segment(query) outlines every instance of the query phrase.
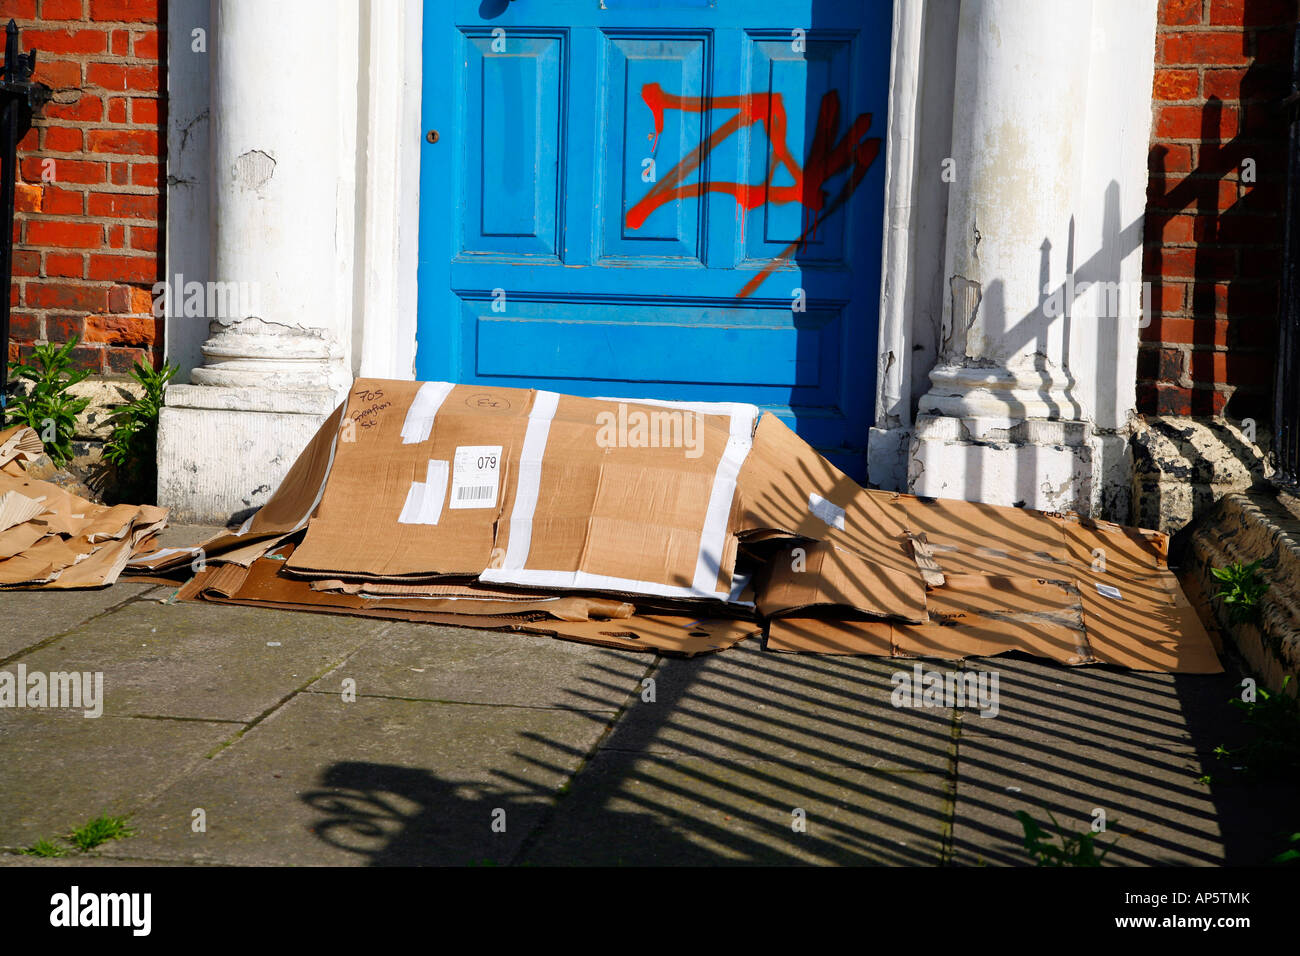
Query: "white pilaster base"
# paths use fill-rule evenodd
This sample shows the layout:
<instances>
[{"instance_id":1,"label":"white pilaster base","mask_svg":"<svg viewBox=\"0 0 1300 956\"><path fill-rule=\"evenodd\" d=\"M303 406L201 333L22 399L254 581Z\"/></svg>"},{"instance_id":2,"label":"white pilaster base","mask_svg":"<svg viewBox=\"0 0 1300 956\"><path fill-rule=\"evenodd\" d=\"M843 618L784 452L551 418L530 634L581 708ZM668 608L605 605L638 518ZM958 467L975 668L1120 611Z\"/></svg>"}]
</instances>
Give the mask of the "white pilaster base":
<instances>
[{"instance_id":1,"label":"white pilaster base","mask_svg":"<svg viewBox=\"0 0 1300 956\"><path fill-rule=\"evenodd\" d=\"M908 491L921 496L953 498L1049 511L1075 511L1091 515L1096 487L1096 452L1089 422L1026 420L1002 432L975 439L960 418L920 415L917 420L908 460Z\"/></svg>"},{"instance_id":2,"label":"white pilaster base","mask_svg":"<svg viewBox=\"0 0 1300 956\"><path fill-rule=\"evenodd\" d=\"M869 430L868 445L868 480L873 487L888 491L908 492L908 455L913 433L910 427L879 428L874 427Z\"/></svg>"},{"instance_id":3,"label":"white pilaster base","mask_svg":"<svg viewBox=\"0 0 1300 956\"><path fill-rule=\"evenodd\" d=\"M223 524L263 505L278 486L301 452L342 399L344 394L323 389L289 390L211 386L173 385L167 389L166 404L161 411L158 444L158 502L171 509L171 523Z\"/></svg>"}]
</instances>

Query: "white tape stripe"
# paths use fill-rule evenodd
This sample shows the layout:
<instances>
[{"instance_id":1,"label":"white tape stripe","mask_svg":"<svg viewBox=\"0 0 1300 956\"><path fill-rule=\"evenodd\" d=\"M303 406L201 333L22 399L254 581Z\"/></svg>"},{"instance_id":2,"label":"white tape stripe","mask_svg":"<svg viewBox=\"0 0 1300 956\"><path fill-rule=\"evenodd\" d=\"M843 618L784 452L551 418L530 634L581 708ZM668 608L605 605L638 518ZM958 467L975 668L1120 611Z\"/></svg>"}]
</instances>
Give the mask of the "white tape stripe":
<instances>
[{"instance_id":1,"label":"white tape stripe","mask_svg":"<svg viewBox=\"0 0 1300 956\"><path fill-rule=\"evenodd\" d=\"M845 530L845 510L841 507L815 493L810 493L808 505L810 512L829 526L841 530Z\"/></svg>"},{"instance_id":2,"label":"white tape stripe","mask_svg":"<svg viewBox=\"0 0 1300 956\"><path fill-rule=\"evenodd\" d=\"M694 584L696 589L717 590L722 558L725 549L728 523L739 472L752 444L750 427L752 416L746 424L743 412L738 410L732 419L731 436L718 466L701 535Z\"/></svg>"},{"instance_id":3,"label":"white tape stripe","mask_svg":"<svg viewBox=\"0 0 1300 956\"><path fill-rule=\"evenodd\" d=\"M501 568L496 570L521 570L526 562L531 545L532 525L540 490L541 468L551 423L558 405L559 393L538 390L534 399L520 455L519 472L514 503L511 511L509 539Z\"/></svg>"},{"instance_id":4,"label":"white tape stripe","mask_svg":"<svg viewBox=\"0 0 1300 956\"><path fill-rule=\"evenodd\" d=\"M434 419L439 409L454 385L446 382L427 382L422 384L409 408L402 427L401 434L403 444L419 443L427 440L431 433Z\"/></svg>"},{"instance_id":5,"label":"white tape stripe","mask_svg":"<svg viewBox=\"0 0 1300 956\"><path fill-rule=\"evenodd\" d=\"M431 460L427 463L426 482L412 482L407 494L403 507L398 519L399 523L412 524L437 525L440 519L446 494L449 472L448 462L444 460Z\"/></svg>"}]
</instances>

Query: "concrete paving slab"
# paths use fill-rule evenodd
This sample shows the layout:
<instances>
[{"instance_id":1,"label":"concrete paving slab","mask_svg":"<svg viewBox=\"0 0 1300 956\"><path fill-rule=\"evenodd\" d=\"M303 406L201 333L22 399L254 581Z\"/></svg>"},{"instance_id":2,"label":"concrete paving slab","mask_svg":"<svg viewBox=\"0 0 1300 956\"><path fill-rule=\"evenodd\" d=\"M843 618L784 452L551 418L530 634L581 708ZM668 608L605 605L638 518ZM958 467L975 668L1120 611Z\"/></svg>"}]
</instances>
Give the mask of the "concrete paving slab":
<instances>
[{"instance_id":1,"label":"concrete paving slab","mask_svg":"<svg viewBox=\"0 0 1300 956\"><path fill-rule=\"evenodd\" d=\"M109 714L181 717L198 719L250 721L333 667L369 640L382 640L387 623L339 616L315 615L258 608L139 601L81 627L18 660L34 671L88 670L104 672L105 712Z\"/></svg>"},{"instance_id":2,"label":"concrete paving slab","mask_svg":"<svg viewBox=\"0 0 1300 956\"><path fill-rule=\"evenodd\" d=\"M1104 843L1123 833L1105 860L1106 865L1210 865L1225 861L1223 839L1213 799L1206 787L1196 782L1201 764L1195 754L1153 748L1145 753L1085 746L1063 738L1038 736L1030 738L965 734L970 718L963 718L958 751L957 795L953 825L953 862L958 865L1033 865L1022 845L1024 831L1014 812L1024 809L1041 824L1049 824L1048 809L1072 835L1091 828L1096 808L1104 810L1108 828Z\"/></svg>"},{"instance_id":3,"label":"concrete paving slab","mask_svg":"<svg viewBox=\"0 0 1300 956\"><path fill-rule=\"evenodd\" d=\"M104 812L126 814L167 787L238 729L237 724L105 717L87 719L75 712L0 709L0 847L22 848L39 839L56 837Z\"/></svg>"},{"instance_id":4,"label":"concrete paving slab","mask_svg":"<svg viewBox=\"0 0 1300 956\"><path fill-rule=\"evenodd\" d=\"M86 622L154 591L155 585L119 583L107 587L87 590L7 590L0 592L0 661L5 661L51 637L67 632ZM162 588L157 588L159 594L165 593Z\"/></svg>"},{"instance_id":5,"label":"concrete paving slab","mask_svg":"<svg viewBox=\"0 0 1300 956\"><path fill-rule=\"evenodd\" d=\"M858 769L884 769L947 772L953 745L953 711L949 709L899 709L891 704L891 675L899 668L896 662L867 658L837 658L763 653L755 640L725 652L692 659L664 659L653 673L655 701L637 695L603 747L608 749L667 755L672 754L740 760L773 760L797 764L821 764Z\"/></svg>"},{"instance_id":6,"label":"concrete paving slab","mask_svg":"<svg viewBox=\"0 0 1300 956\"><path fill-rule=\"evenodd\" d=\"M1240 736L1239 712L1227 702L1241 687L1235 675L1182 675L1143 673L1103 667L1073 667L1009 657L970 660L964 668L998 674L999 707L995 717L979 719L969 715L962 722L963 735L991 735L1033 739L1049 739L1067 745L1141 753L1153 748L1174 752L1207 754Z\"/></svg>"},{"instance_id":7,"label":"concrete paving slab","mask_svg":"<svg viewBox=\"0 0 1300 956\"><path fill-rule=\"evenodd\" d=\"M106 849L105 854L238 864L354 865L501 864L510 861L524 837L542 822L557 791L605 729L607 716L561 709L465 705L363 697L350 704L330 695L300 694L211 760L161 794L134 817L141 832L128 847ZM206 812L206 833L192 832L192 811L200 807ZM493 832L494 810L505 810L505 832Z\"/></svg>"},{"instance_id":8,"label":"concrete paving slab","mask_svg":"<svg viewBox=\"0 0 1300 956\"><path fill-rule=\"evenodd\" d=\"M309 689L338 694L342 679L353 678L359 695L525 706L617 711L655 660L650 655L604 649L540 636L394 622L381 639L369 643Z\"/></svg>"},{"instance_id":9,"label":"concrete paving slab","mask_svg":"<svg viewBox=\"0 0 1300 956\"><path fill-rule=\"evenodd\" d=\"M948 804L943 775L923 773L887 773L770 761L740 761L626 754L602 751L588 764L559 803L553 819L521 856L520 863L542 865L727 865L854 864L933 865L939 863ZM805 832L795 832L796 809L804 812Z\"/></svg>"}]
</instances>

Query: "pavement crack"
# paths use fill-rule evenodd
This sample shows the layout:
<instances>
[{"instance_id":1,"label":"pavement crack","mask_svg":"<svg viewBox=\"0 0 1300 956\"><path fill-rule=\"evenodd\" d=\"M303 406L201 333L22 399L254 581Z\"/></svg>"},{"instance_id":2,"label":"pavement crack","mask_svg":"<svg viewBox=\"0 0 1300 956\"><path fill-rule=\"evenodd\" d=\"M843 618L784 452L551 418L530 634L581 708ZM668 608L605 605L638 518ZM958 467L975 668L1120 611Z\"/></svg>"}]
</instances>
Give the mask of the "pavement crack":
<instances>
[{"instance_id":1,"label":"pavement crack","mask_svg":"<svg viewBox=\"0 0 1300 956\"><path fill-rule=\"evenodd\" d=\"M956 806L958 795L959 747L962 715L960 709L954 709L951 727L951 741L948 751L948 770L943 788L943 797L941 807L940 842L940 866L952 866Z\"/></svg>"},{"instance_id":2,"label":"pavement crack","mask_svg":"<svg viewBox=\"0 0 1300 956\"><path fill-rule=\"evenodd\" d=\"M129 605L144 599L153 592L152 588L142 593L131 596L113 605L78 622L72 626L58 633L47 637L8 656L0 659L0 667L4 667L27 655L47 647L88 624L122 609Z\"/></svg>"}]
</instances>

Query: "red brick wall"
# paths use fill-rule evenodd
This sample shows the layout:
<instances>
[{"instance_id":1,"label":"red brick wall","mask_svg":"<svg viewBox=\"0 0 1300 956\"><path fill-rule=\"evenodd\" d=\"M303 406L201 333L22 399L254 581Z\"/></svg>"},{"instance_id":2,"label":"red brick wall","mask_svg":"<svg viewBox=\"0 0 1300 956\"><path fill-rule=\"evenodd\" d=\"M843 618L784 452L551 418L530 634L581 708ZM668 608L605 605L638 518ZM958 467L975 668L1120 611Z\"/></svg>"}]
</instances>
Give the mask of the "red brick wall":
<instances>
[{"instance_id":1,"label":"red brick wall","mask_svg":"<svg viewBox=\"0 0 1300 956\"><path fill-rule=\"evenodd\" d=\"M1139 411L1162 414L1270 418L1277 331L1276 318L1285 180L1287 125L1277 103L1288 91L1296 0L1160 0L1157 34L1144 272L1152 286L1153 320L1143 332L1138 371ZM1255 183L1247 182L1247 159L1254 159Z\"/></svg>"},{"instance_id":2,"label":"red brick wall","mask_svg":"<svg viewBox=\"0 0 1300 956\"><path fill-rule=\"evenodd\" d=\"M159 251L162 159L165 145L160 48L166 42L158 23L164 0L0 0L0 25L13 16L21 30L20 47L38 49L35 78L53 88L53 100L44 107L19 149L10 358L26 355L39 339L62 343L79 334L78 364L108 374L124 374L137 357L158 364L162 353L162 322L151 317L151 286L162 274Z\"/></svg>"}]
</instances>

